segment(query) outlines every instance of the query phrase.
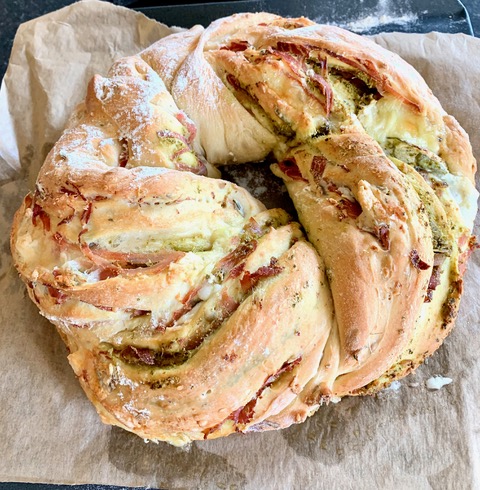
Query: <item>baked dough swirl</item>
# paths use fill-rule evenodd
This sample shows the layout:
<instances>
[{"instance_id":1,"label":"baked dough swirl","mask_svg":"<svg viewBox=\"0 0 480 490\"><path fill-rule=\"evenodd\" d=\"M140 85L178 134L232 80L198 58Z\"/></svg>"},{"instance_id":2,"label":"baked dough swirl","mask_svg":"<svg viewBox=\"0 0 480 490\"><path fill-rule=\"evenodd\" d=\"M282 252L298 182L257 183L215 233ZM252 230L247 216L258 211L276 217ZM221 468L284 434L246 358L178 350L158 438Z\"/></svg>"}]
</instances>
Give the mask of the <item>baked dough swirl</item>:
<instances>
[{"instance_id":1,"label":"baked dough swirl","mask_svg":"<svg viewBox=\"0 0 480 490\"><path fill-rule=\"evenodd\" d=\"M323 403L348 395L373 393L412 371L438 348L452 327L460 299L465 263L474 244L471 234L477 194L473 184L476 167L468 138L453 117L446 114L419 74L403 60L370 41L336 27L318 25L304 18L288 19L263 13L236 15L162 39L138 55L117 61L107 77L95 76L67 128L46 159L33 192L27 196L15 217L11 240L13 259L33 301L56 327L69 349L69 360L83 388L105 423L117 425L148 439L177 444L241 432L283 428L306 419ZM284 180L304 230L280 209L268 210L245 190L220 178L216 165L268 159L275 161L271 170Z\"/></svg>"}]
</instances>

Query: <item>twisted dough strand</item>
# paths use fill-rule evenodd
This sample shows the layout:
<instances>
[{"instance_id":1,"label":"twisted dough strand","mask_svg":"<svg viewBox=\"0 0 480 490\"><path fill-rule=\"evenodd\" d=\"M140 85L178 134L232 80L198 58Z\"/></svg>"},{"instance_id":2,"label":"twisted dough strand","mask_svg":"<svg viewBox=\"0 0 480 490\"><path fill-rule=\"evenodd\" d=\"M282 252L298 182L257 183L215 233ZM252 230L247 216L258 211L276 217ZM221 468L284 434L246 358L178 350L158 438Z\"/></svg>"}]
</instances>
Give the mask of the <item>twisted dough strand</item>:
<instances>
[{"instance_id":1,"label":"twisted dough strand","mask_svg":"<svg viewBox=\"0 0 480 490\"><path fill-rule=\"evenodd\" d=\"M12 254L33 301L56 326L70 350L69 362L104 421L132 431L145 438L178 444L232 433L276 429L304 420L323 403L348 394L371 393L411 371L439 346L452 327L461 292L463 268L472 246L471 238L474 161L467 136L452 117L447 115L419 75L398 57L351 33L304 19L285 19L266 13L237 15L163 39L137 56L118 60L106 78L95 76L89 85L85 102L77 108L67 129L48 156L38 178L36 191L28 195L16 216L12 232ZM271 170L284 180L311 243L282 209L267 210L245 190L220 178L213 164L258 161L272 154L277 162Z\"/></svg>"}]
</instances>

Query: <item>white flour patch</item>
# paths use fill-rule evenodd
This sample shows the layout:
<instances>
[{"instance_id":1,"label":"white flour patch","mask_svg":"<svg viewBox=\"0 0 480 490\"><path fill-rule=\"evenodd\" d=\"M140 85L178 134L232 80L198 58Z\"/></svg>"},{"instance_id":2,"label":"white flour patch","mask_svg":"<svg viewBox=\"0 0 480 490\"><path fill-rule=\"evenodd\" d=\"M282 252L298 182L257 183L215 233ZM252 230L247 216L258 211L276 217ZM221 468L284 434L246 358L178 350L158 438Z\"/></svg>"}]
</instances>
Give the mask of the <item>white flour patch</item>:
<instances>
[{"instance_id":1,"label":"white flour patch","mask_svg":"<svg viewBox=\"0 0 480 490\"><path fill-rule=\"evenodd\" d=\"M394 17L389 15L384 15L378 16L371 15L357 21L350 22L342 26L343 27L354 32L362 32L370 30L370 29L385 25L391 25L404 26L416 22L418 18L416 14L410 13L398 17Z\"/></svg>"},{"instance_id":2,"label":"white flour patch","mask_svg":"<svg viewBox=\"0 0 480 490\"><path fill-rule=\"evenodd\" d=\"M400 15L394 12L394 2L391 0L380 0L378 3L377 9L366 16L346 23L333 24L345 28L351 31L360 33L379 27L386 25L404 26L412 24L418 20L418 16L412 12L402 12Z\"/></svg>"},{"instance_id":3,"label":"white flour patch","mask_svg":"<svg viewBox=\"0 0 480 490\"><path fill-rule=\"evenodd\" d=\"M438 390L440 389L444 386L450 384L453 380L450 378L437 375L430 378L426 381L426 385L429 390Z\"/></svg>"},{"instance_id":4,"label":"white flour patch","mask_svg":"<svg viewBox=\"0 0 480 490\"><path fill-rule=\"evenodd\" d=\"M382 391L386 392L390 391L391 392L396 392L400 390L401 386L401 385L400 381L395 380L386 388Z\"/></svg>"}]
</instances>

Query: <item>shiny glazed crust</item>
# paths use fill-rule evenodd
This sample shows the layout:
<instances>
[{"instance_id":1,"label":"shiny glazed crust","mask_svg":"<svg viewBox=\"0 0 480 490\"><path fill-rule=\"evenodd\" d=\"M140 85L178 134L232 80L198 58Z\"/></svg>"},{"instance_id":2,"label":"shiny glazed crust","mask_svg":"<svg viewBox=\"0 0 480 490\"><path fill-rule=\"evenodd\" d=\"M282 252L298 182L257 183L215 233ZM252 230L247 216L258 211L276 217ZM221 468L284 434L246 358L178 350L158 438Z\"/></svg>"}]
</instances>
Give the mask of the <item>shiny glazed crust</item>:
<instances>
[{"instance_id":1,"label":"shiny glazed crust","mask_svg":"<svg viewBox=\"0 0 480 490\"><path fill-rule=\"evenodd\" d=\"M300 422L330 400L347 395L372 393L410 372L439 347L453 325L460 298L465 264L473 244L471 232L477 197L473 184L476 165L467 136L452 117L446 114L419 74L401 59L368 40L338 28L262 13L236 15L162 39L138 55L117 61L106 78L96 75L66 130L48 156L38 178L35 192L29 193L15 217L10 243L16 266L40 312L55 324L70 351L69 362L104 422L122 427L144 438L178 444L240 432L278 429ZM276 161L271 170L285 182L304 230L280 209L268 210L241 187L220 179L215 165L259 161L270 155Z\"/></svg>"}]
</instances>

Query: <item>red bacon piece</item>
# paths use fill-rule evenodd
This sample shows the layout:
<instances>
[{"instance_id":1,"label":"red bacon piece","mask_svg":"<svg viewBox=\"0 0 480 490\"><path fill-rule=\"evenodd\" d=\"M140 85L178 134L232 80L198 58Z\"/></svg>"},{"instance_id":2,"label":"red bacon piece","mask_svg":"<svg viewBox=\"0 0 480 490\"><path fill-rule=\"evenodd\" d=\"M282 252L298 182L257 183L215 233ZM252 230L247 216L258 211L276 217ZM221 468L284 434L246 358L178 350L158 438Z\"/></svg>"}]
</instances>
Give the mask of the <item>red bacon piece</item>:
<instances>
[{"instance_id":1,"label":"red bacon piece","mask_svg":"<svg viewBox=\"0 0 480 490\"><path fill-rule=\"evenodd\" d=\"M100 305L93 305L97 308L101 310L113 312L111 311L114 311L113 307L106 306Z\"/></svg>"},{"instance_id":2,"label":"red bacon piece","mask_svg":"<svg viewBox=\"0 0 480 490\"><path fill-rule=\"evenodd\" d=\"M434 290L440 285L441 279L441 270L444 260L445 262L446 256L440 253L434 253L434 262L432 272L427 289L427 292L425 297L424 302L430 302L432 299Z\"/></svg>"},{"instance_id":3,"label":"red bacon piece","mask_svg":"<svg viewBox=\"0 0 480 490\"><path fill-rule=\"evenodd\" d=\"M88 230L84 229L80 233L78 239L80 244L80 248L85 257L87 258L96 265L102 270L114 269L120 270L120 267L116 265L112 265L109 261L103 258L94 252L90 247L88 243L81 241L81 236Z\"/></svg>"},{"instance_id":4,"label":"red bacon piece","mask_svg":"<svg viewBox=\"0 0 480 490\"><path fill-rule=\"evenodd\" d=\"M262 228L252 216L244 227L244 232L258 237L262 236L263 232Z\"/></svg>"},{"instance_id":5,"label":"red bacon piece","mask_svg":"<svg viewBox=\"0 0 480 490\"><path fill-rule=\"evenodd\" d=\"M72 207L72 213L63 219L58 223L57 227L62 225L70 223L73 218L74 218L75 214L75 209L74 211Z\"/></svg>"},{"instance_id":6,"label":"red bacon piece","mask_svg":"<svg viewBox=\"0 0 480 490\"><path fill-rule=\"evenodd\" d=\"M172 159L175 164L176 169L182 171L189 171L199 175L208 175L206 162L200 155L195 155L196 157L197 166L195 167L182 163L179 159L181 155L187 152L193 152L190 145L192 144L196 134L196 127L184 112L178 112L175 116L178 121L188 130L188 139L181 134L170 130L165 129L157 131L158 138L174 138L180 140L185 146L174 152L172 156Z\"/></svg>"},{"instance_id":7,"label":"red bacon piece","mask_svg":"<svg viewBox=\"0 0 480 490\"><path fill-rule=\"evenodd\" d=\"M197 129L193 121L182 111L179 111L175 116L178 121L186 128L189 134L189 136L187 142L188 144L192 144L194 140L196 135Z\"/></svg>"},{"instance_id":8,"label":"red bacon piece","mask_svg":"<svg viewBox=\"0 0 480 490\"><path fill-rule=\"evenodd\" d=\"M348 218L355 219L359 217L363 211L358 201L344 198L338 200L336 205L341 211L343 216Z\"/></svg>"},{"instance_id":9,"label":"red bacon piece","mask_svg":"<svg viewBox=\"0 0 480 490\"><path fill-rule=\"evenodd\" d=\"M120 352L120 357L129 362L135 361L143 363L149 365L155 365L155 352L150 349L146 348L141 348L132 346L128 346Z\"/></svg>"},{"instance_id":10,"label":"red bacon piece","mask_svg":"<svg viewBox=\"0 0 480 490\"><path fill-rule=\"evenodd\" d=\"M31 193L28 193L24 200L26 209L27 208L31 208L31 207L33 203L33 198Z\"/></svg>"},{"instance_id":11,"label":"red bacon piece","mask_svg":"<svg viewBox=\"0 0 480 490\"><path fill-rule=\"evenodd\" d=\"M292 361L284 363L278 371L267 378L261 388L257 392L254 398L251 400L244 406L234 412L227 418L232 420L238 424L245 424L252 420L256 403L258 399L266 389L270 387L281 375L294 369L302 360L302 355Z\"/></svg>"},{"instance_id":12,"label":"red bacon piece","mask_svg":"<svg viewBox=\"0 0 480 490\"><path fill-rule=\"evenodd\" d=\"M389 229L388 225L383 224L378 227L375 228L375 234L379 240L380 244L384 250L388 251L390 250L390 246Z\"/></svg>"},{"instance_id":13,"label":"red bacon piece","mask_svg":"<svg viewBox=\"0 0 480 490\"><path fill-rule=\"evenodd\" d=\"M226 77L227 82L236 90L243 90L238 79L231 74L227 74Z\"/></svg>"},{"instance_id":14,"label":"red bacon piece","mask_svg":"<svg viewBox=\"0 0 480 490\"><path fill-rule=\"evenodd\" d=\"M33 225L36 226L37 224L37 219L39 219L44 227L45 231L50 231L51 225L49 216L44 210L38 203L34 203L33 207L32 220Z\"/></svg>"},{"instance_id":15,"label":"red bacon piece","mask_svg":"<svg viewBox=\"0 0 480 490\"><path fill-rule=\"evenodd\" d=\"M257 244L257 240L252 240L244 244L239 245L238 247L221 259L214 270L213 274L221 272L225 278L232 270L235 267L241 262L256 249Z\"/></svg>"},{"instance_id":16,"label":"red bacon piece","mask_svg":"<svg viewBox=\"0 0 480 490\"><path fill-rule=\"evenodd\" d=\"M234 40L229 45L221 47L220 49L225 50L227 50L235 52L239 52L244 51L249 48L250 45L247 41L243 40L238 41Z\"/></svg>"},{"instance_id":17,"label":"red bacon piece","mask_svg":"<svg viewBox=\"0 0 480 490\"><path fill-rule=\"evenodd\" d=\"M223 291L221 296L220 305L220 313L214 323L222 323L234 313L239 306L239 302L230 296L227 291Z\"/></svg>"},{"instance_id":18,"label":"red bacon piece","mask_svg":"<svg viewBox=\"0 0 480 490\"><path fill-rule=\"evenodd\" d=\"M119 155L119 167L126 167L127 164L129 159L129 149L127 140L123 139L119 139L121 146L122 144L122 149Z\"/></svg>"},{"instance_id":19,"label":"red bacon piece","mask_svg":"<svg viewBox=\"0 0 480 490\"><path fill-rule=\"evenodd\" d=\"M298 166L297 165L294 159L288 159L278 163L280 169L285 175L293 180L302 180L307 183L309 181L303 177Z\"/></svg>"},{"instance_id":20,"label":"red bacon piece","mask_svg":"<svg viewBox=\"0 0 480 490\"><path fill-rule=\"evenodd\" d=\"M427 292L425 297L424 302L431 302L433 295L434 290L437 288L441 281L441 267L437 266L434 266L432 272L427 289Z\"/></svg>"},{"instance_id":21,"label":"red bacon piece","mask_svg":"<svg viewBox=\"0 0 480 490\"><path fill-rule=\"evenodd\" d=\"M147 254L123 252L115 252L97 249L90 247L88 243L83 242L80 246L83 253L89 260L99 267L99 281L120 275L125 276L136 274L140 272L143 274L155 274L161 272L172 263L183 257L186 253L177 251L164 251L155 253ZM126 264L141 265L151 263L153 264L147 267L125 268Z\"/></svg>"},{"instance_id":22,"label":"red bacon piece","mask_svg":"<svg viewBox=\"0 0 480 490\"><path fill-rule=\"evenodd\" d=\"M49 285L46 285L48 292L51 297L55 299L55 303L59 305L63 304L68 298L68 296L62 291Z\"/></svg>"},{"instance_id":23,"label":"red bacon piece","mask_svg":"<svg viewBox=\"0 0 480 490\"><path fill-rule=\"evenodd\" d=\"M245 264L246 263L240 263L231 270L228 277L233 278L235 278L241 275L244 270Z\"/></svg>"},{"instance_id":24,"label":"red bacon piece","mask_svg":"<svg viewBox=\"0 0 480 490\"><path fill-rule=\"evenodd\" d=\"M208 172L207 171L207 167L201 158L196 154L197 167L193 167L182 163L183 162L175 161L175 166L177 170L184 171L189 171L198 175L206 176ZM185 149L185 151L190 151L189 149ZM175 153L180 154L180 151ZM175 160L175 156L172 158Z\"/></svg>"},{"instance_id":25,"label":"red bacon piece","mask_svg":"<svg viewBox=\"0 0 480 490\"><path fill-rule=\"evenodd\" d=\"M308 57L312 48L311 46L279 41L276 46L276 50L283 52L287 52L300 57Z\"/></svg>"},{"instance_id":26,"label":"red bacon piece","mask_svg":"<svg viewBox=\"0 0 480 490\"><path fill-rule=\"evenodd\" d=\"M291 370L302 361L302 356L299 357L290 362L286 361L277 372L267 378L261 388L257 392L254 398L245 405L232 412L225 420L218 424L203 431L204 435L204 439L207 439L210 434L220 429L224 422L231 419L236 424L247 424L252 420L255 412L254 410L258 399L266 389L270 387L282 374Z\"/></svg>"},{"instance_id":27,"label":"red bacon piece","mask_svg":"<svg viewBox=\"0 0 480 490\"><path fill-rule=\"evenodd\" d=\"M58 232L55 232L52 237L57 244L61 247L62 247L68 243L63 235Z\"/></svg>"},{"instance_id":28,"label":"red bacon piece","mask_svg":"<svg viewBox=\"0 0 480 490\"><path fill-rule=\"evenodd\" d=\"M278 260L274 257L271 257L270 262L268 266L263 266L251 273L247 271L245 271L240 281L241 286L244 292L247 292L254 288L257 285L261 278L272 277L277 275L281 273L284 269L283 267L277 265Z\"/></svg>"},{"instance_id":29,"label":"red bacon piece","mask_svg":"<svg viewBox=\"0 0 480 490\"><path fill-rule=\"evenodd\" d=\"M152 275L157 274L161 272L167 268L171 263L176 261L185 254L182 252L172 252L171 256L165 258L157 263L147 267L133 268L120 268L119 275L124 276L132 276L139 273Z\"/></svg>"},{"instance_id":30,"label":"red bacon piece","mask_svg":"<svg viewBox=\"0 0 480 490\"><path fill-rule=\"evenodd\" d=\"M61 192L69 196L75 197L79 196L82 200L86 201L87 200L85 196L82 193L77 185L71 182L67 182L67 185L73 187L73 190L63 185L60 189Z\"/></svg>"},{"instance_id":31,"label":"red bacon piece","mask_svg":"<svg viewBox=\"0 0 480 490\"><path fill-rule=\"evenodd\" d=\"M413 266L419 270L426 270L431 267L431 266L422 260L420 258L417 250L413 249L410 253L410 259L412 263Z\"/></svg>"},{"instance_id":32,"label":"red bacon piece","mask_svg":"<svg viewBox=\"0 0 480 490\"><path fill-rule=\"evenodd\" d=\"M82 214L81 219L82 224L87 224L91 216L92 210L92 206L93 208L92 202L88 202Z\"/></svg>"},{"instance_id":33,"label":"red bacon piece","mask_svg":"<svg viewBox=\"0 0 480 490\"><path fill-rule=\"evenodd\" d=\"M330 113L333 106L334 98L333 91L327 81L323 77L318 74L314 72L314 73L309 76L310 79L320 92L321 92L325 99L325 111L327 118Z\"/></svg>"},{"instance_id":34,"label":"red bacon piece","mask_svg":"<svg viewBox=\"0 0 480 490\"><path fill-rule=\"evenodd\" d=\"M116 277L121 273L120 269L114 267L110 267L110 268L106 267L101 269L98 274L98 280L100 281L115 277Z\"/></svg>"},{"instance_id":35,"label":"red bacon piece","mask_svg":"<svg viewBox=\"0 0 480 490\"><path fill-rule=\"evenodd\" d=\"M155 327L156 332L164 332L168 328L172 327L175 323L178 320L184 315L190 311L196 304L200 302L198 295L199 290L204 286L204 282L202 284L196 287L191 289L184 297L181 302L185 305L183 307L173 313L171 318L169 321L165 321L159 322Z\"/></svg>"},{"instance_id":36,"label":"red bacon piece","mask_svg":"<svg viewBox=\"0 0 480 490\"><path fill-rule=\"evenodd\" d=\"M299 82L306 78L308 78L321 94L324 98L324 101L317 98L311 91L307 91L307 85L302 83L305 92L310 96L316 99L320 104L324 105L326 116L330 114L334 99L333 91L327 81L319 74L310 69L307 76L307 66L305 62L305 59L309 51L307 50L305 55L300 54L301 58L298 58L299 54L296 53L302 53L300 46L296 48L290 47L290 51L273 51L271 52L280 57L284 60ZM326 62L322 64L322 71L326 71ZM293 55L289 53L295 53Z\"/></svg>"}]
</instances>

